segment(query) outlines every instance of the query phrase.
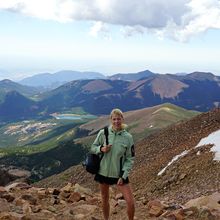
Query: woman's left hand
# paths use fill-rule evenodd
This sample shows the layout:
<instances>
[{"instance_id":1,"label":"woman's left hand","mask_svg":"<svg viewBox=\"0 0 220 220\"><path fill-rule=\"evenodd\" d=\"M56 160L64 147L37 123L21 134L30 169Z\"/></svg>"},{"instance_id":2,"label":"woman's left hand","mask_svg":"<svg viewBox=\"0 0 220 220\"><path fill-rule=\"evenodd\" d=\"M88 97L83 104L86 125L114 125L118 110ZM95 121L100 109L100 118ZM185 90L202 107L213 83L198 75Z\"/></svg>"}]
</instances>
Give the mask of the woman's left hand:
<instances>
[{"instance_id":1,"label":"woman's left hand","mask_svg":"<svg viewBox=\"0 0 220 220\"><path fill-rule=\"evenodd\" d=\"M117 184L118 185L123 185L123 179L121 178L119 178Z\"/></svg>"}]
</instances>

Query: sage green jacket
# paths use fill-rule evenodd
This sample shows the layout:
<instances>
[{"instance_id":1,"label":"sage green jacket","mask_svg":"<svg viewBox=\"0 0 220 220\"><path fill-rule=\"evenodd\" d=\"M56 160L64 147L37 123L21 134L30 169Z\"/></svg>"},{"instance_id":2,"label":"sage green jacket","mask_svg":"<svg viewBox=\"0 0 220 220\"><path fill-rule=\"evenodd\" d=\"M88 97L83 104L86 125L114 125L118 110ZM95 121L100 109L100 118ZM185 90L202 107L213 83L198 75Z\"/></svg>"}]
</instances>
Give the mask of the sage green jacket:
<instances>
[{"instance_id":1,"label":"sage green jacket","mask_svg":"<svg viewBox=\"0 0 220 220\"><path fill-rule=\"evenodd\" d=\"M112 127L108 128L109 133L108 138L109 142L112 146L110 150L106 153L104 153L104 155L101 161L100 166L99 174L108 177L117 178L121 177L125 180L127 178L134 162L134 155L135 157L134 148L134 144L133 139L131 134L125 130L122 130L117 132L112 129ZM97 154L101 154L103 153L99 150L102 146L106 145L105 140L104 129L101 129L98 134L91 148L91 152Z\"/></svg>"}]
</instances>

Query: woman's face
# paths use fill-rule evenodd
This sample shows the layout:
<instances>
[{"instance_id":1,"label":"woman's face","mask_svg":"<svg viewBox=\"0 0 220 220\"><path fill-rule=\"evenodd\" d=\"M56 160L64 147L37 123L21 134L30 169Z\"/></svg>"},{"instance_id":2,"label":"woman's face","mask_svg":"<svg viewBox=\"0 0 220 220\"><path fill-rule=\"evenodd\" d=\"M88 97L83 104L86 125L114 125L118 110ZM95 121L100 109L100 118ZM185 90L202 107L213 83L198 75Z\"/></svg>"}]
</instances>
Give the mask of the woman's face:
<instances>
[{"instance_id":1,"label":"woman's face","mask_svg":"<svg viewBox=\"0 0 220 220\"><path fill-rule=\"evenodd\" d=\"M121 130L122 123L123 121L123 117L119 115L115 114L113 114L111 118L111 122L114 130Z\"/></svg>"}]
</instances>

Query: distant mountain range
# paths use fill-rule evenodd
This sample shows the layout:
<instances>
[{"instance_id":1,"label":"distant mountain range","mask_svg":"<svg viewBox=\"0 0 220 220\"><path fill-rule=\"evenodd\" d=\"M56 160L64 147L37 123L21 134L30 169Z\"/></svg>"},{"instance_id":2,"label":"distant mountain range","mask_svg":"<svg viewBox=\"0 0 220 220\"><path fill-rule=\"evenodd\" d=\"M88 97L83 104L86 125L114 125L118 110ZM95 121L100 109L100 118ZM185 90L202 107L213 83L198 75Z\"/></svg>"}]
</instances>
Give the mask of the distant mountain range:
<instances>
[{"instance_id":1,"label":"distant mountain range","mask_svg":"<svg viewBox=\"0 0 220 220\"><path fill-rule=\"evenodd\" d=\"M115 74L111 76L106 77L104 74L96 72L82 72L78 71L64 70L65 71L61 71L53 73L45 73L37 74L33 76L25 78L17 82L20 84L29 86L34 87L41 87L44 89L54 89L64 84L75 80L96 79L103 79L120 80L131 81L138 80L142 78L154 75L155 73L152 72L148 70L143 71L136 73L121 73Z\"/></svg>"},{"instance_id":2,"label":"distant mountain range","mask_svg":"<svg viewBox=\"0 0 220 220\"><path fill-rule=\"evenodd\" d=\"M48 112L57 111L61 111L73 107L80 106L87 112L94 114L108 114L112 108L118 107L125 111L133 110L165 103L171 103L189 109L202 111L206 111L220 104L220 78L210 73L195 72L184 76L180 76L168 74L164 75L158 74L151 75L136 81L111 80L107 79L74 81L66 84L48 93L42 94L41 99L41 106L47 106Z\"/></svg>"},{"instance_id":3,"label":"distant mountain range","mask_svg":"<svg viewBox=\"0 0 220 220\"><path fill-rule=\"evenodd\" d=\"M118 107L125 111L133 110L165 103L171 103L189 109L201 111L207 111L214 107L220 106L220 77L211 73L197 72L185 75L159 74L154 74L148 71L144 71L141 73L137 73L138 77L141 77L140 79L131 81L127 80L109 79L97 79L75 80L65 84L51 91L38 94L38 96L31 96L31 102L25 101L25 105L20 103L21 98L17 99L13 93L3 96L0 89L0 97L2 97L2 101L0 105L0 119L9 118L15 118L19 115L23 117L27 116L25 112L29 112L29 115L41 115L46 116L52 113L56 112L71 111L72 108L80 107L86 112L97 115L104 114L109 114L112 108ZM14 84L14 90L21 95L18 97L25 96L20 87L18 89L18 84ZM12 112L7 110L6 105L15 110ZM7 88L7 81L0 81ZM24 97L22 103L28 98ZM146 73L148 77L142 77ZM130 78L134 78L133 73ZM125 78L129 79L129 75ZM22 105L22 109L18 106Z\"/></svg>"},{"instance_id":4,"label":"distant mountain range","mask_svg":"<svg viewBox=\"0 0 220 220\"><path fill-rule=\"evenodd\" d=\"M63 71L56 72L52 74L50 73L45 73L37 74L33 76L25 78L19 81L20 84L25 85L37 87L42 87L49 88L51 89L56 88L61 85L74 80L87 79L95 79L104 78L106 77L102 74L97 72L84 72L67 70L63 70Z\"/></svg>"}]
</instances>

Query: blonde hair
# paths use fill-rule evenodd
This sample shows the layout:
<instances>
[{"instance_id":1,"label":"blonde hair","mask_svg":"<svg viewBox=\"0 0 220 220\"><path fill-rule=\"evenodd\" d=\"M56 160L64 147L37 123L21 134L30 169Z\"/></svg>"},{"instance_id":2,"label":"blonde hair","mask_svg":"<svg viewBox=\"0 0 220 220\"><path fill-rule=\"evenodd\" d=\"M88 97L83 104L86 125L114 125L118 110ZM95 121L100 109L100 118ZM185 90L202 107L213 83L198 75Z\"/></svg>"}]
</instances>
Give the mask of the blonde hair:
<instances>
[{"instance_id":1,"label":"blonde hair","mask_svg":"<svg viewBox=\"0 0 220 220\"><path fill-rule=\"evenodd\" d=\"M110 114L110 118L112 118L113 115L117 115L122 117L123 118L124 118L123 115L123 113L120 109L116 108L112 110Z\"/></svg>"},{"instance_id":2,"label":"blonde hair","mask_svg":"<svg viewBox=\"0 0 220 220\"><path fill-rule=\"evenodd\" d=\"M124 118L123 113L120 109L116 108L112 110L110 114L110 119L112 119L113 115L115 115L120 116L123 120ZM126 129L128 126L126 124L122 123L121 128L122 129Z\"/></svg>"}]
</instances>

